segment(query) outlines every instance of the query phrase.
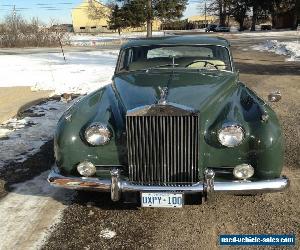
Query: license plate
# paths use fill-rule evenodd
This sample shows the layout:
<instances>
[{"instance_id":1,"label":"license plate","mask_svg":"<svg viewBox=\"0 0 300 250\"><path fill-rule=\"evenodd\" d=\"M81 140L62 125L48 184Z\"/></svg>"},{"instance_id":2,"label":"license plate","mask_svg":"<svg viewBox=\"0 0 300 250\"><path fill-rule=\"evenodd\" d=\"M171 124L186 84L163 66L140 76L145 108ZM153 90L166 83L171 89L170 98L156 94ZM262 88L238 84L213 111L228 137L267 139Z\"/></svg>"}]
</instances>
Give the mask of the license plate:
<instances>
[{"instance_id":1,"label":"license plate","mask_svg":"<svg viewBox=\"0 0 300 250\"><path fill-rule=\"evenodd\" d=\"M183 195L179 193L141 193L141 206L144 207L155 207L174 208L181 208L183 204Z\"/></svg>"}]
</instances>

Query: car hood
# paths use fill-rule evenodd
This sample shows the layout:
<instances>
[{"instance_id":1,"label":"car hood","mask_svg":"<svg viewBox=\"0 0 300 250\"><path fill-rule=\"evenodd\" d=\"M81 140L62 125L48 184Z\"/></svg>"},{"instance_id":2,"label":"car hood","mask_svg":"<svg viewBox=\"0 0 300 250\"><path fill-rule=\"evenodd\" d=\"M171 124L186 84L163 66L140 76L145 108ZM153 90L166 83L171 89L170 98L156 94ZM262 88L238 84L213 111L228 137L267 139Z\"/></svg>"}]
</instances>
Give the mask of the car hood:
<instances>
[{"instance_id":1,"label":"car hood","mask_svg":"<svg viewBox=\"0 0 300 250\"><path fill-rule=\"evenodd\" d=\"M198 71L194 70L186 71L175 71L175 72L163 70L156 70L152 72L142 72L126 73L115 76L113 84L115 92L124 109L125 112L141 106L156 104L161 96L161 88L168 87L167 102L183 105L198 110L202 110L212 102L220 102L229 95L236 89L237 74L232 72L222 71Z\"/></svg>"}]
</instances>

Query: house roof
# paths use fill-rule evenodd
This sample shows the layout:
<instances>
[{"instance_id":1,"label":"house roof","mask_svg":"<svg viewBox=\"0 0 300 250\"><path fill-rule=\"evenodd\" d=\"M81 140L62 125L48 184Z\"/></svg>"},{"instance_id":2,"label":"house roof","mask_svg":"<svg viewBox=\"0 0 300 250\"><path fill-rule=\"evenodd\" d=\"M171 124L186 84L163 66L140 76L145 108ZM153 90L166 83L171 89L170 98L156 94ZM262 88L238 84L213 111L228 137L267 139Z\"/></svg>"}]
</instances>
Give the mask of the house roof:
<instances>
[{"instance_id":1,"label":"house roof","mask_svg":"<svg viewBox=\"0 0 300 250\"><path fill-rule=\"evenodd\" d=\"M230 43L225 39L221 37L206 36L200 35L186 35L182 36L173 36L157 37L147 38L132 40L122 46L123 49L138 46L162 45L215 45L229 47Z\"/></svg>"}]
</instances>

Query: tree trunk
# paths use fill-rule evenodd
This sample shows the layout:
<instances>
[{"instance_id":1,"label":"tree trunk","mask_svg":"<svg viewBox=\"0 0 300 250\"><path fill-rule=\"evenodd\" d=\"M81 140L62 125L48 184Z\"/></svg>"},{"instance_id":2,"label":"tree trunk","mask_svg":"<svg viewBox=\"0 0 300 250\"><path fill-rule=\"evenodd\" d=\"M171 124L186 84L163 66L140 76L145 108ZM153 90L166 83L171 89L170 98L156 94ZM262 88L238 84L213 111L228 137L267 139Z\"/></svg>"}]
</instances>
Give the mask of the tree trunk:
<instances>
[{"instance_id":1,"label":"tree trunk","mask_svg":"<svg viewBox=\"0 0 300 250\"><path fill-rule=\"evenodd\" d=\"M221 26L225 26L226 19L226 15L225 11L226 11L225 9L224 2L223 0L219 0L218 4L219 6L218 5L219 9L219 23Z\"/></svg>"},{"instance_id":2,"label":"tree trunk","mask_svg":"<svg viewBox=\"0 0 300 250\"><path fill-rule=\"evenodd\" d=\"M147 37L152 37L152 0L147 0L147 11L148 9L147 14Z\"/></svg>"},{"instance_id":3,"label":"tree trunk","mask_svg":"<svg viewBox=\"0 0 300 250\"><path fill-rule=\"evenodd\" d=\"M238 20L239 26L239 31L243 31L244 29L244 19L240 19Z\"/></svg>"},{"instance_id":4,"label":"tree trunk","mask_svg":"<svg viewBox=\"0 0 300 250\"><path fill-rule=\"evenodd\" d=\"M219 24L222 26L227 26L225 25L226 21L226 15L223 13L221 13L220 16L220 20Z\"/></svg>"},{"instance_id":5,"label":"tree trunk","mask_svg":"<svg viewBox=\"0 0 300 250\"><path fill-rule=\"evenodd\" d=\"M147 19L147 37L152 37L152 20L151 19Z\"/></svg>"},{"instance_id":6,"label":"tree trunk","mask_svg":"<svg viewBox=\"0 0 300 250\"><path fill-rule=\"evenodd\" d=\"M257 11L257 6L253 6L253 13L251 27L251 31L255 31L255 29L257 18L257 13L258 9Z\"/></svg>"},{"instance_id":7,"label":"tree trunk","mask_svg":"<svg viewBox=\"0 0 300 250\"><path fill-rule=\"evenodd\" d=\"M244 24L246 16L247 10L246 8L242 10L241 9L239 15L236 19L236 20L239 24L239 31L243 31L244 29Z\"/></svg>"},{"instance_id":8,"label":"tree trunk","mask_svg":"<svg viewBox=\"0 0 300 250\"><path fill-rule=\"evenodd\" d=\"M299 23L298 24L300 17L300 1L298 1L300 0L296 1L294 13L294 27L292 28L297 29L297 27Z\"/></svg>"}]
</instances>

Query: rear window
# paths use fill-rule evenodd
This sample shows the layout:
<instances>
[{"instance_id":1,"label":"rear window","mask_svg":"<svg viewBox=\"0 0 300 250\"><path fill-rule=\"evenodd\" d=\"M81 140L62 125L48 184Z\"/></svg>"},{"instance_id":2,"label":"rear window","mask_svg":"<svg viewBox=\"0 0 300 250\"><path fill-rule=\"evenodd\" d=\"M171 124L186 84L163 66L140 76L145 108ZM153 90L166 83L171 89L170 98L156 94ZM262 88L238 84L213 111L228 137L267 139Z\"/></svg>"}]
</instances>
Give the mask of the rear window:
<instances>
[{"instance_id":1,"label":"rear window","mask_svg":"<svg viewBox=\"0 0 300 250\"><path fill-rule=\"evenodd\" d=\"M208 57L212 58L213 56L213 52L211 48L203 47L179 46L181 47L164 47L152 49L148 51L147 55L147 59L150 59L160 57Z\"/></svg>"}]
</instances>

